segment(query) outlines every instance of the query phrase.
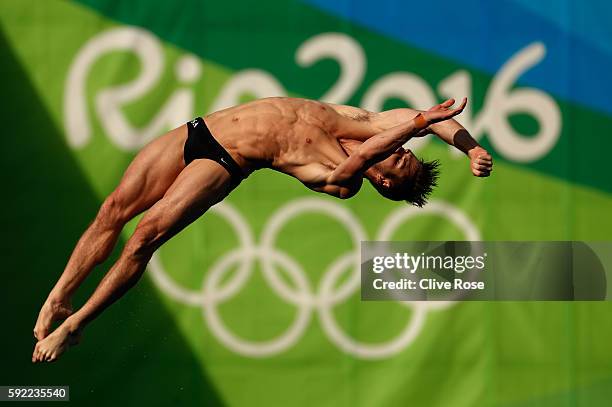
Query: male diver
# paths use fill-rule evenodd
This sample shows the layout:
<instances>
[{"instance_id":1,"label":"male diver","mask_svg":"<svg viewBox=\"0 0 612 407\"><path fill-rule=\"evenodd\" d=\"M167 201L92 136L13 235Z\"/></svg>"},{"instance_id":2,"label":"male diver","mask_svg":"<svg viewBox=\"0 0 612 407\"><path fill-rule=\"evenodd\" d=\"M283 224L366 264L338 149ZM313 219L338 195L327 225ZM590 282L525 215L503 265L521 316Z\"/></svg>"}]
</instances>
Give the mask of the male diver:
<instances>
[{"instance_id":1,"label":"male diver","mask_svg":"<svg viewBox=\"0 0 612 407\"><path fill-rule=\"evenodd\" d=\"M311 189L344 199L356 195L366 177L381 195L392 200L405 200L419 207L424 205L438 175L438 161L424 162L402 146L411 139L433 133L465 153L470 159L472 173L479 177L487 177L492 169L492 158L453 117L461 113L467 102L465 98L456 109L452 98L424 112L404 108L375 113L358 108L303 99L278 97L262 99L216 112L183 125L152 141L141 150L129 165L118 186L103 202L94 220L79 240L62 274L41 309L34 330L37 341L32 357L33 362L54 361L71 345L75 344L85 326L125 293L138 281L155 250L225 197L254 170L269 168L291 175ZM92 295L78 311L72 312L71 297L93 268L109 256L124 225L146 209L145 214L125 246L119 258L101 281ZM52 322L64 320L52 333Z\"/></svg>"}]
</instances>

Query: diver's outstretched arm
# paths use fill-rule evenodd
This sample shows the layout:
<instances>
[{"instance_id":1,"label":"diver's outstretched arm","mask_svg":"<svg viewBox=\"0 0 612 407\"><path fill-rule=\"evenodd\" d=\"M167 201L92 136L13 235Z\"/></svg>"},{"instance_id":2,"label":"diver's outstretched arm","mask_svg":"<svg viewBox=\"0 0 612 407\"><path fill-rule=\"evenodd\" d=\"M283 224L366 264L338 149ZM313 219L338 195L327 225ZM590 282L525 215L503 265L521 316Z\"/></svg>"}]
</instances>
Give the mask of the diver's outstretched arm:
<instances>
[{"instance_id":1,"label":"diver's outstretched arm","mask_svg":"<svg viewBox=\"0 0 612 407\"><path fill-rule=\"evenodd\" d=\"M491 155L480 145L460 123L453 119L449 119L439 122L430 124L428 127L417 134L412 136L413 138L425 136L429 134L434 134L443 141L464 153L471 159L470 167L474 176L485 177L489 175L492 170L493 163ZM412 119L417 115L424 112L408 108L399 108L373 114L371 119L374 126L384 130L392 127L398 124ZM431 109L436 109L439 105Z\"/></svg>"},{"instance_id":2,"label":"diver's outstretched arm","mask_svg":"<svg viewBox=\"0 0 612 407\"><path fill-rule=\"evenodd\" d=\"M412 119L385 130L369 138L328 176L327 182L331 184L339 184L353 178L358 174L362 173L374 164L385 159L413 137L417 136L427 129L430 125L449 119L461 113L465 107L467 101L465 97L461 104L455 109L450 108L454 103L454 99L450 99L434 107L426 112L420 113Z\"/></svg>"}]
</instances>

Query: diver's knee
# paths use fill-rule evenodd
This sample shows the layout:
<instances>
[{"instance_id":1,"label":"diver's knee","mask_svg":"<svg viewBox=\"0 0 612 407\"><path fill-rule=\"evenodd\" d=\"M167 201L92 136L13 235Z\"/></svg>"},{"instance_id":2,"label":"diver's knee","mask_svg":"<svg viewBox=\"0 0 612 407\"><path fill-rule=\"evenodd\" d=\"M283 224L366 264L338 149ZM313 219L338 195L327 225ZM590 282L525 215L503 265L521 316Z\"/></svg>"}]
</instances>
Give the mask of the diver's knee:
<instances>
[{"instance_id":1,"label":"diver's knee","mask_svg":"<svg viewBox=\"0 0 612 407\"><path fill-rule=\"evenodd\" d=\"M150 258L160 245L161 240L163 235L154 224L143 223L139 225L131 237L126 244L125 251L128 256L138 258Z\"/></svg>"},{"instance_id":2,"label":"diver's knee","mask_svg":"<svg viewBox=\"0 0 612 407\"><path fill-rule=\"evenodd\" d=\"M128 206L124 199L121 198L117 192L114 192L108 196L102 204L96 217L96 221L101 225L112 228L122 228L130 219Z\"/></svg>"}]
</instances>

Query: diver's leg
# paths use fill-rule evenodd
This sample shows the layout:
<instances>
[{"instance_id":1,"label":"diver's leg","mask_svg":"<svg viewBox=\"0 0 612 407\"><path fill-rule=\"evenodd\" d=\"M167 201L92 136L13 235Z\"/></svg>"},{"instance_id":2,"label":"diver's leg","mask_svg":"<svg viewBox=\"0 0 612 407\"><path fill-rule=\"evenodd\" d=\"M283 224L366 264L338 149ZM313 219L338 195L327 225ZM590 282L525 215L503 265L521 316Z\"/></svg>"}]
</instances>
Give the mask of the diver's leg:
<instances>
[{"instance_id":1,"label":"diver's leg","mask_svg":"<svg viewBox=\"0 0 612 407\"><path fill-rule=\"evenodd\" d=\"M72 295L95 266L105 261L112 251L124 225L135 216L147 209L162 197L184 167L183 156L183 148L187 134L187 129L184 125L152 141L141 150L130 164L116 189L105 199L93 221L78 241L64 270L41 309L33 333L38 340L43 339L48 333L54 321L66 318L72 312L71 305Z\"/></svg>"},{"instance_id":2,"label":"diver's leg","mask_svg":"<svg viewBox=\"0 0 612 407\"><path fill-rule=\"evenodd\" d=\"M155 250L173 236L204 213L211 206L223 199L229 191L230 177L226 170L218 164L209 160L195 160L182 171L163 197L149 209L126 244L120 257L102 280L92 295L82 308L68 318L54 331L36 345L32 358L33 362L54 360L66 350L68 346L74 344L83 327L125 293L138 281Z\"/></svg>"}]
</instances>

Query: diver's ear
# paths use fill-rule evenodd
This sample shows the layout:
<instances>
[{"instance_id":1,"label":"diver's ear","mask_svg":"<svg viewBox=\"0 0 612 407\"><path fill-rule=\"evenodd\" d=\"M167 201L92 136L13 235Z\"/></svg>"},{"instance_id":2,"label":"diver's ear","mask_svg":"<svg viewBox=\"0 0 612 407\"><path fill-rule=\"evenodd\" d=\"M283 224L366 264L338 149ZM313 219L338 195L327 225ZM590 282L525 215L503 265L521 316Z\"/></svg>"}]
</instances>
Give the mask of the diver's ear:
<instances>
[{"instance_id":1,"label":"diver's ear","mask_svg":"<svg viewBox=\"0 0 612 407\"><path fill-rule=\"evenodd\" d=\"M382 186L386 188L390 188L391 187L391 183L389 179L388 178L380 177L382 178L380 183L381 183Z\"/></svg>"}]
</instances>

